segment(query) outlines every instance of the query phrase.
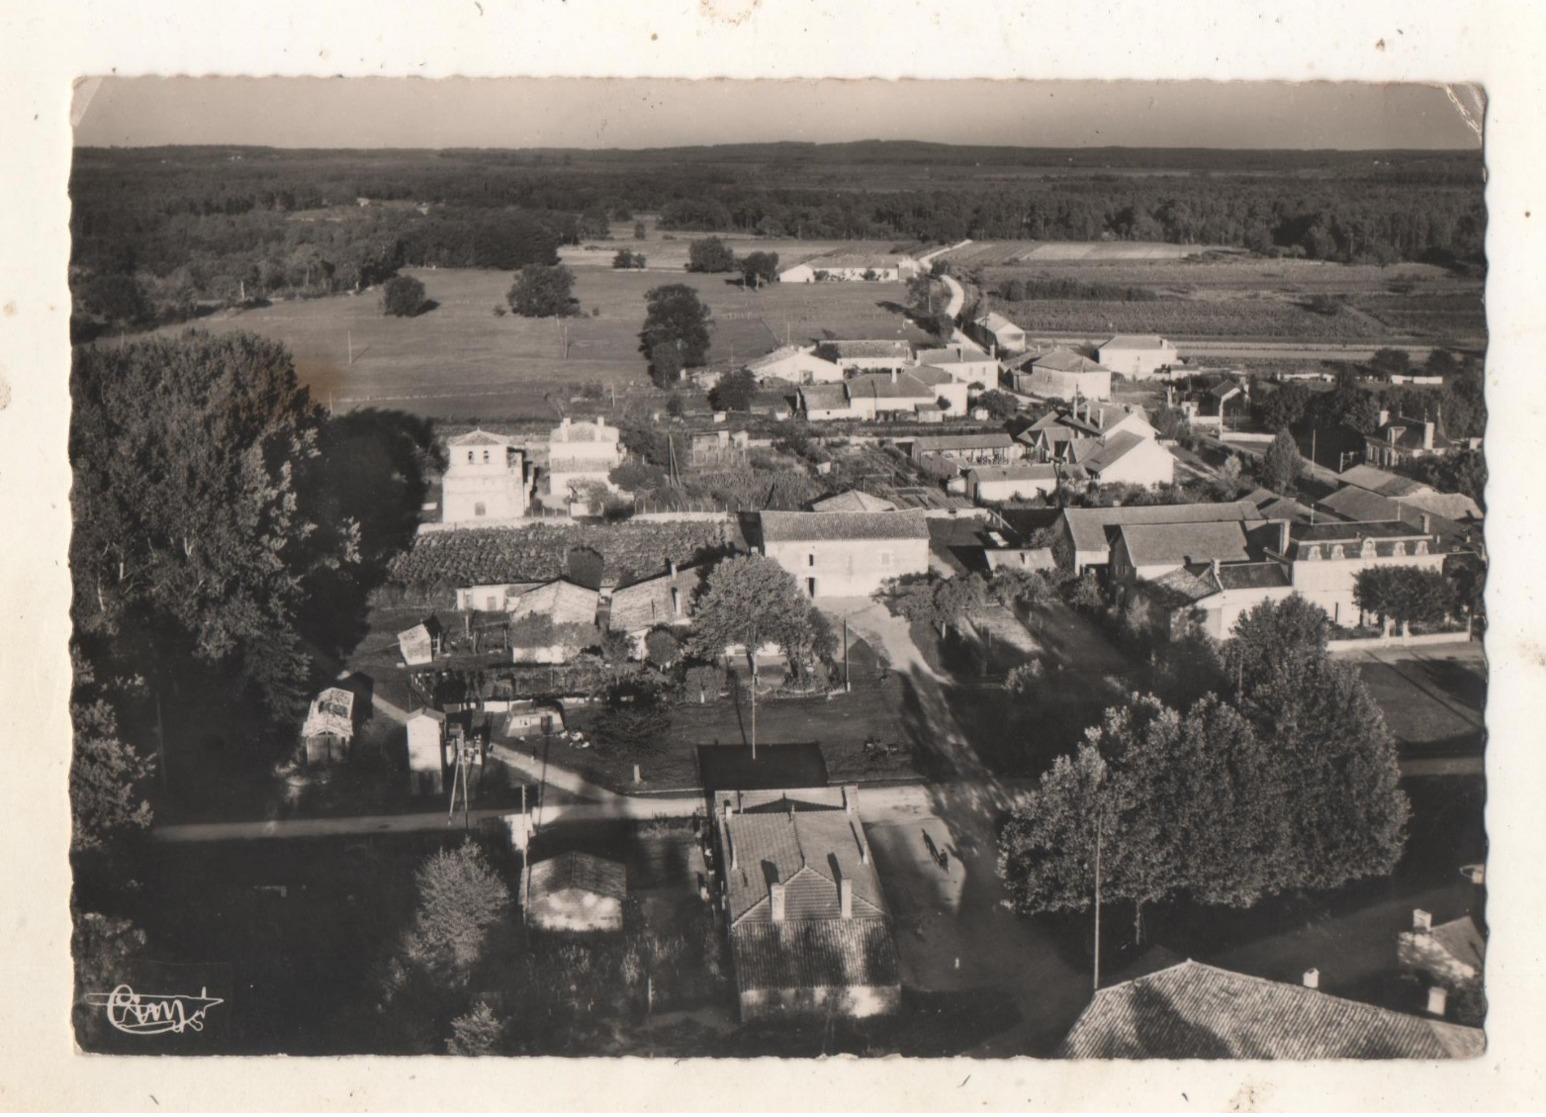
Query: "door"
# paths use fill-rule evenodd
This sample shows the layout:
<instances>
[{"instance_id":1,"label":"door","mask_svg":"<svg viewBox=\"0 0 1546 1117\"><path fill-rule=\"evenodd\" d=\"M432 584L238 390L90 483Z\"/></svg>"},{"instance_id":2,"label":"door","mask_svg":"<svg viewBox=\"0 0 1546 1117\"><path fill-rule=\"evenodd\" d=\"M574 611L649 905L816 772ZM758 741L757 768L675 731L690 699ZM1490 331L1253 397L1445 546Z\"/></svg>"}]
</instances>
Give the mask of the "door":
<instances>
[{"instance_id":1,"label":"door","mask_svg":"<svg viewBox=\"0 0 1546 1117\"><path fill-rule=\"evenodd\" d=\"M814 578L807 578L806 581L808 595L813 598L816 596L817 590L817 580Z\"/></svg>"}]
</instances>

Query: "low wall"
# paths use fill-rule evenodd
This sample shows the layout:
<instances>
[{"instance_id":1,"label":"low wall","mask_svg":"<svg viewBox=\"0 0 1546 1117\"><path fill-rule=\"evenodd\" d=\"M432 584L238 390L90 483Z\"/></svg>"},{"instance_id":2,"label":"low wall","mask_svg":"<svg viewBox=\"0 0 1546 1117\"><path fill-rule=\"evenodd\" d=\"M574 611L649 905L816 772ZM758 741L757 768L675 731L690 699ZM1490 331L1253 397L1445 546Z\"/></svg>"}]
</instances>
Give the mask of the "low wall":
<instances>
[{"instance_id":1,"label":"low wall","mask_svg":"<svg viewBox=\"0 0 1546 1117\"><path fill-rule=\"evenodd\" d=\"M1471 639L1466 631L1403 635L1398 633L1382 636L1336 640L1329 640L1327 644L1328 651L1335 653L1380 648L1470 643Z\"/></svg>"}]
</instances>

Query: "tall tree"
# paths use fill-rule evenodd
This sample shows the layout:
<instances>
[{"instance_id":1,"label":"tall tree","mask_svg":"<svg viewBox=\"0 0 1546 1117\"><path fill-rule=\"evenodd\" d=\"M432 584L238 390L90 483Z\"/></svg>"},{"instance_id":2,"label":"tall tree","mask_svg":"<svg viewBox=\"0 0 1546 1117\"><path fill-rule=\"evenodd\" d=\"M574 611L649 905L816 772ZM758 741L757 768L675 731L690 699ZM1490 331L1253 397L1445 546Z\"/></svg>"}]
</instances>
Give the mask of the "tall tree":
<instances>
[{"instance_id":1,"label":"tall tree","mask_svg":"<svg viewBox=\"0 0 1546 1117\"><path fill-rule=\"evenodd\" d=\"M749 411L757 391L757 381L755 375L749 370L744 368L723 374L709 393L711 405L718 410Z\"/></svg>"},{"instance_id":2,"label":"tall tree","mask_svg":"<svg viewBox=\"0 0 1546 1117\"><path fill-rule=\"evenodd\" d=\"M113 708L101 698L71 703L74 728L74 749L69 782L73 824L71 846L73 852L98 851L125 836L147 830L153 814L145 793L155 763L122 738Z\"/></svg>"},{"instance_id":3,"label":"tall tree","mask_svg":"<svg viewBox=\"0 0 1546 1117\"><path fill-rule=\"evenodd\" d=\"M457 985L465 985L473 968L482 957L490 931L511 912L512 902L507 886L488 862L480 846L469 838L456 848L438 851L427 858L416 873L419 901L413 923L404 940L404 958Z\"/></svg>"},{"instance_id":4,"label":"tall tree","mask_svg":"<svg viewBox=\"0 0 1546 1117\"><path fill-rule=\"evenodd\" d=\"M1291 494L1296 490L1298 481L1304 470L1304 463L1294 439L1287 429L1279 431L1270 445L1264 458L1262 480L1267 487L1278 493Z\"/></svg>"},{"instance_id":5,"label":"tall tree","mask_svg":"<svg viewBox=\"0 0 1546 1117\"><path fill-rule=\"evenodd\" d=\"M384 284L382 299L383 312L388 316L405 317L413 317L421 313L426 304L426 292L422 283L413 277L405 276L394 276Z\"/></svg>"},{"instance_id":6,"label":"tall tree","mask_svg":"<svg viewBox=\"0 0 1546 1117\"><path fill-rule=\"evenodd\" d=\"M1404 627L1412 623L1436 623L1456 613L1458 602L1454 587L1441 571L1409 567L1370 567L1357 572L1354 585L1354 601L1362 611L1374 614Z\"/></svg>"},{"instance_id":7,"label":"tall tree","mask_svg":"<svg viewBox=\"0 0 1546 1117\"><path fill-rule=\"evenodd\" d=\"M1026 914L1054 911L1086 911L1094 902L1096 882L1096 848L1099 841L1104 869L1106 837L1115 834L1113 796L1109 793L1107 765L1095 744L1086 742L1071 756L1059 756L1032 791L1015 806L1001 833L998 850L998 870L1014 909Z\"/></svg>"},{"instance_id":8,"label":"tall tree","mask_svg":"<svg viewBox=\"0 0 1546 1117\"><path fill-rule=\"evenodd\" d=\"M739 645L752 652L769 642L794 649L809 641L809 603L793 576L775 561L754 553L721 560L710 573L695 602L690 648L698 658L711 661L719 659L728 646Z\"/></svg>"},{"instance_id":9,"label":"tall tree","mask_svg":"<svg viewBox=\"0 0 1546 1117\"><path fill-rule=\"evenodd\" d=\"M357 560L358 533L351 525L320 535L302 500L301 478L313 467L322 414L297 381L288 352L279 344L250 335L190 333L177 339L153 339L122 348L82 348L74 354L70 448L75 480L71 497L76 525L71 551L76 631L139 643L136 667L158 688L183 655L236 673L276 716L289 715L300 697L308 669L296 631L309 575Z\"/></svg>"},{"instance_id":10,"label":"tall tree","mask_svg":"<svg viewBox=\"0 0 1546 1117\"><path fill-rule=\"evenodd\" d=\"M646 317L641 334L641 351L650 359L652 372L657 383L668 384L676 381L683 369L701 366L707 358L712 322L709 310L702 302L696 290L686 284L668 284L646 292Z\"/></svg>"},{"instance_id":11,"label":"tall tree","mask_svg":"<svg viewBox=\"0 0 1546 1117\"><path fill-rule=\"evenodd\" d=\"M742 276L743 285L750 286L755 289L766 283L773 283L778 277L779 254L760 251L755 251L737 260L737 266Z\"/></svg>"},{"instance_id":12,"label":"tall tree","mask_svg":"<svg viewBox=\"0 0 1546 1117\"><path fill-rule=\"evenodd\" d=\"M691 241L689 245L689 262L686 269L690 272L701 273L722 273L736 271L736 260L733 250L716 236Z\"/></svg>"},{"instance_id":13,"label":"tall tree","mask_svg":"<svg viewBox=\"0 0 1546 1117\"><path fill-rule=\"evenodd\" d=\"M541 318L570 316L577 313L578 303L572 296L574 273L564 265L530 264L520 270L506 297L513 313L520 316Z\"/></svg>"}]
</instances>

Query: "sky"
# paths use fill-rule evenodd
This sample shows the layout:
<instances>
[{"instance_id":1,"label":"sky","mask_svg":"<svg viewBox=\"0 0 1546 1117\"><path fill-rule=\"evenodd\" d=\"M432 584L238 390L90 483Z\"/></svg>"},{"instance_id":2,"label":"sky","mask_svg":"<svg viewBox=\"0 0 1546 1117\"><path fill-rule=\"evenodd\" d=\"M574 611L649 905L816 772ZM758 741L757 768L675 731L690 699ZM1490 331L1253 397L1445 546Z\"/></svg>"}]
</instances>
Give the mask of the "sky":
<instances>
[{"instance_id":1,"label":"sky","mask_svg":"<svg viewBox=\"0 0 1546 1117\"><path fill-rule=\"evenodd\" d=\"M1373 83L866 81L705 81L561 79L278 78L113 78L87 80L75 92L76 142L84 147L225 144L312 148L521 148L526 147L635 148L764 141L831 142L868 139L901 139L1008 146L1407 149L1476 149L1482 112L1474 90L1453 87L1463 113L1442 86Z\"/></svg>"}]
</instances>

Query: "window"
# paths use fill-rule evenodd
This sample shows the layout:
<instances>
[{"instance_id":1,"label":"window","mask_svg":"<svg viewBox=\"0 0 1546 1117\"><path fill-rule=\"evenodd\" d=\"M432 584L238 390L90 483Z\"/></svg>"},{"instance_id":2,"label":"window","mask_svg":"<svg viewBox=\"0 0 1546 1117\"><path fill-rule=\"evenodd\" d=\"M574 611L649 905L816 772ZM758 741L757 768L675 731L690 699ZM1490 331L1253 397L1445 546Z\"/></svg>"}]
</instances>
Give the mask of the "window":
<instances>
[{"instance_id":1,"label":"window","mask_svg":"<svg viewBox=\"0 0 1546 1117\"><path fill-rule=\"evenodd\" d=\"M476 502L474 506L474 515L480 517L486 515L486 505L482 502Z\"/></svg>"},{"instance_id":2,"label":"window","mask_svg":"<svg viewBox=\"0 0 1546 1117\"><path fill-rule=\"evenodd\" d=\"M482 453L482 459L485 464L490 461L490 452L486 449Z\"/></svg>"},{"instance_id":3,"label":"window","mask_svg":"<svg viewBox=\"0 0 1546 1117\"><path fill-rule=\"evenodd\" d=\"M474 462L474 451L469 450L467 454L467 461L470 463Z\"/></svg>"},{"instance_id":4,"label":"window","mask_svg":"<svg viewBox=\"0 0 1546 1117\"><path fill-rule=\"evenodd\" d=\"M807 557L807 563L808 567L813 567L816 563L816 557L814 553L810 553Z\"/></svg>"},{"instance_id":5,"label":"window","mask_svg":"<svg viewBox=\"0 0 1546 1117\"><path fill-rule=\"evenodd\" d=\"M892 551L888 550L881 550L878 555L881 568L886 569L890 569L893 565L894 556Z\"/></svg>"}]
</instances>

